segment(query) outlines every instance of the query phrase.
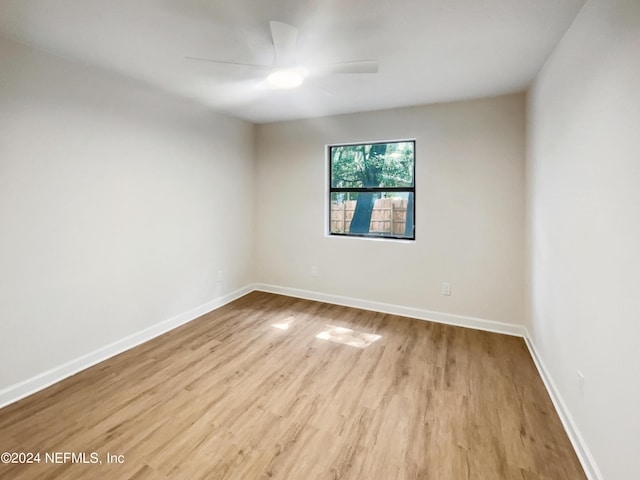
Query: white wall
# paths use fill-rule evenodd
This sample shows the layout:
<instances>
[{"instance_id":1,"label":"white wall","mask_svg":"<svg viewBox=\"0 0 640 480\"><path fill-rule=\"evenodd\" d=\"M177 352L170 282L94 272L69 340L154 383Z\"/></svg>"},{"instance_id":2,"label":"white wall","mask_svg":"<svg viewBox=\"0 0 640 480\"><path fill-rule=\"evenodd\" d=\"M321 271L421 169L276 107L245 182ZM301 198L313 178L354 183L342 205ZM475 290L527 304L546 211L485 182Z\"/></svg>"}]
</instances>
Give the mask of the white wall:
<instances>
[{"instance_id":1,"label":"white wall","mask_svg":"<svg viewBox=\"0 0 640 480\"><path fill-rule=\"evenodd\" d=\"M217 298L250 283L252 276L250 259L252 238L253 126L237 120L214 115L210 111L145 87L140 84L40 52L6 40L0 42L0 390ZM224 270L223 282L216 282L218 268Z\"/></svg>"},{"instance_id":2,"label":"white wall","mask_svg":"<svg viewBox=\"0 0 640 480\"><path fill-rule=\"evenodd\" d=\"M251 281L517 324L525 317L532 340L594 461L608 480L640 478L640 416L637 412L640 384L638 277L640 273L640 3L636 0L589 0L528 94L526 253L524 247L525 103L522 95L264 125L253 127L127 80L0 39L0 390L244 287ZM325 237L325 144L417 138L416 242L376 241ZM452 283L452 297L440 295L441 281ZM581 395L576 370L586 377ZM311 265L319 266L319 278L310 277ZM223 282L216 281L216 271L224 270Z\"/></svg>"},{"instance_id":3,"label":"white wall","mask_svg":"<svg viewBox=\"0 0 640 480\"><path fill-rule=\"evenodd\" d=\"M484 319L519 324L524 323L524 203L525 101L523 94L488 99L262 125L257 127L256 146L258 176L256 192L256 273L258 282ZM325 144L398 139L416 138L416 243L325 237L325 213L326 202ZM451 283L453 296L445 297L440 294L443 280ZM319 276L313 279L310 274L312 264L319 267Z\"/></svg>"},{"instance_id":4,"label":"white wall","mask_svg":"<svg viewBox=\"0 0 640 480\"><path fill-rule=\"evenodd\" d=\"M529 131L527 173L528 181L529 291L528 324L534 343L604 478L623 480L640 478L640 347L640 44L640 0L589 0L538 77L529 95ZM584 374L584 394L580 393L577 370Z\"/></svg>"}]
</instances>

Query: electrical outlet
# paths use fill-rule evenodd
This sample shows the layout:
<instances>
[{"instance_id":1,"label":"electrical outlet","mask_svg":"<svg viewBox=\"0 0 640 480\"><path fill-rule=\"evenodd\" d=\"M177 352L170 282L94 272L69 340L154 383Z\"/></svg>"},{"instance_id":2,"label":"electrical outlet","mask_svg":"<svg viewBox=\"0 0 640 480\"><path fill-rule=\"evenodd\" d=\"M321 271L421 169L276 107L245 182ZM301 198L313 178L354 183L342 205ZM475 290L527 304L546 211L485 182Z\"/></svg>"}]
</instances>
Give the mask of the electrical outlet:
<instances>
[{"instance_id":1,"label":"electrical outlet","mask_svg":"<svg viewBox=\"0 0 640 480\"><path fill-rule=\"evenodd\" d=\"M312 266L311 269L311 276L314 277L318 277L319 275L319 270L317 266Z\"/></svg>"},{"instance_id":2,"label":"electrical outlet","mask_svg":"<svg viewBox=\"0 0 640 480\"><path fill-rule=\"evenodd\" d=\"M442 285L442 295L450 296L451 294L451 288L450 283L446 282L443 282Z\"/></svg>"},{"instance_id":3,"label":"electrical outlet","mask_svg":"<svg viewBox=\"0 0 640 480\"><path fill-rule=\"evenodd\" d=\"M218 270L217 273L217 281L220 282L223 280L223 270Z\"/></svg>"}]
</instances>

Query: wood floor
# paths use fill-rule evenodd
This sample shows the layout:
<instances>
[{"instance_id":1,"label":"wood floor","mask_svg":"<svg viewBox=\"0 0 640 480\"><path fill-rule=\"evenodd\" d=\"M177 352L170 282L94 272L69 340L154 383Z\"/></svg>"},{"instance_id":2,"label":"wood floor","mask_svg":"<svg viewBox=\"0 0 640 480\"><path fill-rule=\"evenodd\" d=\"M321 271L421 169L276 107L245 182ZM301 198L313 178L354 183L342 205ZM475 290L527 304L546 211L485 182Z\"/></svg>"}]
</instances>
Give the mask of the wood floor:
<instances>
[{"instance_id":1,"label":"wood floor","mask_svg":"<svg viewBox=\"0 0 640 480\"><path fill-rule=\"evenodd\" d=\"M0 411L0 452L41 452L41 464L0 464L1 479L164 479L301 480L324 479L383 480L586 479L522 339L269 294L254 292L204 317L87 370ZM95 451L101 464L63 462L63 452L86 453L85 462L91 462ZM45 452L58 452L57 463L45 463ZM120 461L107 464L106 453Z\"/></svg>"}]
</instances>

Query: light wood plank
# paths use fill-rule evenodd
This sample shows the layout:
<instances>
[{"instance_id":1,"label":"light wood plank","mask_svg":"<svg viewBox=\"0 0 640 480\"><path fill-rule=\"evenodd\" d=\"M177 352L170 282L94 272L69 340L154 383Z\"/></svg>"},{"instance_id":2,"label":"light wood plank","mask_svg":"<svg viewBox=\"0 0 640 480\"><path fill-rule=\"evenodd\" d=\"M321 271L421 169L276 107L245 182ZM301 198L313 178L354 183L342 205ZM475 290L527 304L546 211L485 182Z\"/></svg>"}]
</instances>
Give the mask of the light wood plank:
<instances>
[{"instance_id":1,"label":"light wood plank","mask_svg":"<svg viewBox=\"0 0 640 480\"><path fill-rule=\"evenodd\" d=\"M569 480L586 478L522 339L501 335L264 293L254 292L216 311L0 410L0 451L27 452L98 452L101 459L109 452L126 456L124 464L70 464L0 465L0 478L25 479L81 479L85 478L150 479L174 478L205 479L407 479L478 479ZM315 337L329 325L382 336L364 349ZM282 330L271 325L287 322L290 328Z\"/></svg>"}]
</instances>

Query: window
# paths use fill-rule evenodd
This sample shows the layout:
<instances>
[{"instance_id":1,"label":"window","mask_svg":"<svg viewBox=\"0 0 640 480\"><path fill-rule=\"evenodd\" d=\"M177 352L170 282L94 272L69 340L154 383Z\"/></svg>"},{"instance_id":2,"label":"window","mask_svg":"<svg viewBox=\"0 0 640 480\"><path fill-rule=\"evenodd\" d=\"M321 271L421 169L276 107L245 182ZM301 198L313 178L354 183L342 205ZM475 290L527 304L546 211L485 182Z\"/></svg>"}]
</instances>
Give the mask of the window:
<instances>
[{"instance_id":1,"label":"window","mask_svg":"<svg viewBox=\"0 0 640 480\"><path fill-rule=\"evenodd\" d=\"M414 239L415 223L415 140L380 143L329 146L329 233L333 235L403 239Z\"/></svg>"}]
</instances>

